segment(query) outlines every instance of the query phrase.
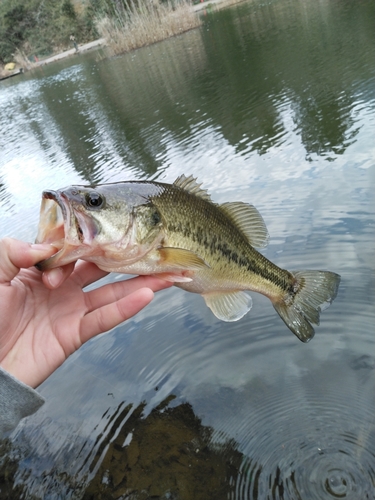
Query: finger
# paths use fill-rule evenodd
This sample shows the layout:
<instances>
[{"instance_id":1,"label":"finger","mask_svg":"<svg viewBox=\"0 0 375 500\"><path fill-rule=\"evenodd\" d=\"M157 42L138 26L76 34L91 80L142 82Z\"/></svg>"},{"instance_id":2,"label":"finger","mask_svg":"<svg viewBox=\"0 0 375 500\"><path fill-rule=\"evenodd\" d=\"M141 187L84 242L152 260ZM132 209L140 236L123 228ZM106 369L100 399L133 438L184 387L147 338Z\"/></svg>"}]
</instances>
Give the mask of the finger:
<instances>
[{"instance_id":1,"label":"finger","mask_svg":"<svg viewBox=\"0 0 375 500\"><path fill-rule=\"evenodd\" d=\"M86 302L89 312L111 303L120 300L120 299L129 295L139 289L145 287L149 288L154 292L167 288L173 285L173 283L167 282L152 276L139 276L137 277L117 282L100 287L85 294Z\"/></svg>"},{"instance_id":2,"label":"finger","mask_svg":"<svg viewBox=\"0 0 375 500\"><path fill-rule=\"evenodd\" d=\"M48 244L40 244L34 245L11 238L5 238L0 240L0 283L6 283L11 281L18 273L21 268L28 268L34 265L41 260L47 258L56 253L57 249Z\"/></svg>"},{"instance_id":3,"label":"finger","mask_svg":"<svg viewBox=\"0 0 375 500\"><path fill-rule=\"evenodd\" d=\"M91 312L84 317L81 322L80 336L82 344L98 334L108 331L124 321L132 317L152 301L154 295L152 290L148 288L141 288L133 293L113 303L104 306Z\"/></svg>"},{"instance_id":4,"label":"finger","mask_svg":"<svg viewBox=\"0 0 375 500\"><path fill-rule=\"evenodd\" d=\"M95 264L82 261L77 261L66 265L43 272L43 281L46 287L50 289L54 289L58 287L74 272L73 278L76 283L82 288L94 282L107 275L108 272L100 270Z\"/></svg>"},{"instance_id":5,"label":"finger","mask_svg":"<svg viewBox=\"0 0 375 500\"><path fill-rule=\"evenodd\" d=\"M70 276L73 271L75 266L75 262L63 266L51 269L43 272L42 279L45 286L51 290L57 288Z\"/></svg>"},{"instance_id":6,"label":"finger","mask_svg":"<svg viewBox=\"0 0 375 500\"><path fill-rule=\"evenodd\" d=\"M83 288L87 286L109 274L109 273L98 268L95 264L88 262L83 261L79 261L75 267L74 276L74 280Z\"/></svg>"}]
</instances>

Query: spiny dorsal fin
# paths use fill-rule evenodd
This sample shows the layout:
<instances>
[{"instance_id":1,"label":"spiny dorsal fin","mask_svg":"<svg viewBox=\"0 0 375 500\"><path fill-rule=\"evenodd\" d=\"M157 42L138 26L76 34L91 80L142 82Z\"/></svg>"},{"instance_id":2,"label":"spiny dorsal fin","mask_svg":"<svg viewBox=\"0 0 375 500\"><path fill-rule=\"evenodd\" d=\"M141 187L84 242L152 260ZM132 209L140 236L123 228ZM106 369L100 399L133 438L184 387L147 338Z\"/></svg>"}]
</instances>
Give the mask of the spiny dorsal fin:
<instances>
[{"instance_id":1,"label":"spiny dorsal fin","mask_svg":"<svg viewBox=\"0 0 375 500\"><path fill-rule=\"evenodd\" d=\"M228 202L218 206L247 237L251 245L258 248L264 248L268 243L269 235L266 226L262 217L256 208L252 205L241 202Z\"/></svg>"},{"instance_id":2,"label":"spiny dorsal fin","mask_svg":"<svg viewBox=\"0 0 375 500\"><path fill-rule=\"evenodd\" d=\"M203 294L206 304L217 318L229 322L236 321L242 318L252 307L252 299L246 292L240 291L234 291L230 292L211 292Z\"/></svg>"},{"instance_id":3,"label":"spiny dorsal fin","mask_svg":"<svg viewBox=\"0 0 375 500\"><path fill-rule=\"evenodd\" d=\"M207 191L207 190L200 188L201 184L198 184L196 179L191 175L187 177L183 174L176 179L173 184L178 187L182 188L190 193L212 202L211 198Z\"/></svg>"}]
</instances>

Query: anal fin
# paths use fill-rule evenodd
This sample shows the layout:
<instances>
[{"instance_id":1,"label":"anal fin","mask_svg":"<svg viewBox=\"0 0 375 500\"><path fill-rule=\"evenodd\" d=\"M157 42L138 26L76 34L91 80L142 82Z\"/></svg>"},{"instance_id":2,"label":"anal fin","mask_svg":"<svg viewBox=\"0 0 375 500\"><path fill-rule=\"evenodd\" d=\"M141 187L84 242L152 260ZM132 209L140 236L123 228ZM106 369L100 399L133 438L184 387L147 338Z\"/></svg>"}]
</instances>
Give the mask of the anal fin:
<instances>
[{"instance_id":1,"label":"anal fin","mask_svg":"<svg viewBox=\"0 0 375 500\"><path fill-rule=\"evenodd\" d=\"M202 294L207 305L218 319L229 322L236 321L242 318L252 307L252 299L248 294L242 291L236 291L232 292L213 292Z\"/></svg>"}]
</instances>

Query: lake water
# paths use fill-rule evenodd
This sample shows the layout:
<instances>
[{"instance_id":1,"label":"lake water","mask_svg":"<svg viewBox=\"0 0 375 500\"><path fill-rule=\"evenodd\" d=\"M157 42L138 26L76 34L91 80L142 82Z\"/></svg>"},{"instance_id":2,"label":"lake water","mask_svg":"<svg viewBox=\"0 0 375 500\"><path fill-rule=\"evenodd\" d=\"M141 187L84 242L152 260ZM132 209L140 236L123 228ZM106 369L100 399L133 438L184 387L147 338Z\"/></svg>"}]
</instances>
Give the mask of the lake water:
<instances>
[{"instance_id":1,"label":"lake water","mask_svg":"<svg viewBox=\"0 0 375 500\"><path fill-rule=\"evenodd\" d=\"M216 319L199 296L175 288L159 293L150 306L128 322L88 343L38 388L47 401L38 413L24 421L0 447L0 498L65 499L271 499L288 500L375 499L375 289L374 285L375 137L375 78L374 4L372 0L313 1L273 0L248 2L216 12L203 12L202 28L120 57L104 60L100 52L83 54L0 83L0 237L7 235L33 242L37 229L41 191L70 185L148 178L172 183L180 174L195 175L217 203L238 200L254 204L264 217L271 237L265 256L286 269L327 269L341 274L342 280L336 301L323 313L312 342L303 345L286 327L265 297L253 293L253 310L240 321L227 324ZM111 275L104 282L122 278Z\"/></svg>"}]
</instances>

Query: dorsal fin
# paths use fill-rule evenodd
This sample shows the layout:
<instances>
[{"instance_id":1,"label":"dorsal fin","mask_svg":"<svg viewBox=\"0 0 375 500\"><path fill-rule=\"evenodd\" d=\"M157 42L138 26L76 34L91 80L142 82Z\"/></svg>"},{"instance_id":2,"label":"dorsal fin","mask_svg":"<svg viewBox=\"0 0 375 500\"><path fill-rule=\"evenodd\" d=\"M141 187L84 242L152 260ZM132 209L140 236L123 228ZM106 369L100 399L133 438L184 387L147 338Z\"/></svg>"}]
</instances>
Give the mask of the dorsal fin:
<instances>
[{"instance_id":1,"label":"dorsal fin","mask_svg":"<svg viewBox=\"0 0 375 500\"><path fill-rule=\"evenodd\" d=\"M191 175L187 177L183 174L176 179L173 184L178 187L182 188L190 193L200 197L207 201L212 202L210 195L208 194L207 190L200 188L201 184L198 184L196 179Z\"/></svg>"},{"instance_id":2,"label":"dorsal fin","mask_svg":"<svg viewBox=\"0 0 375 500\"><path fill-rule=\"evenodd\" d=\"M219 206L219 209L223 211L231 220L246 236L252 246L259 248L264 248L268 243L269 235L266 226L262 217L256 208L252 205L241 202L227 202Z\"/></svg>"}]
</instances>

